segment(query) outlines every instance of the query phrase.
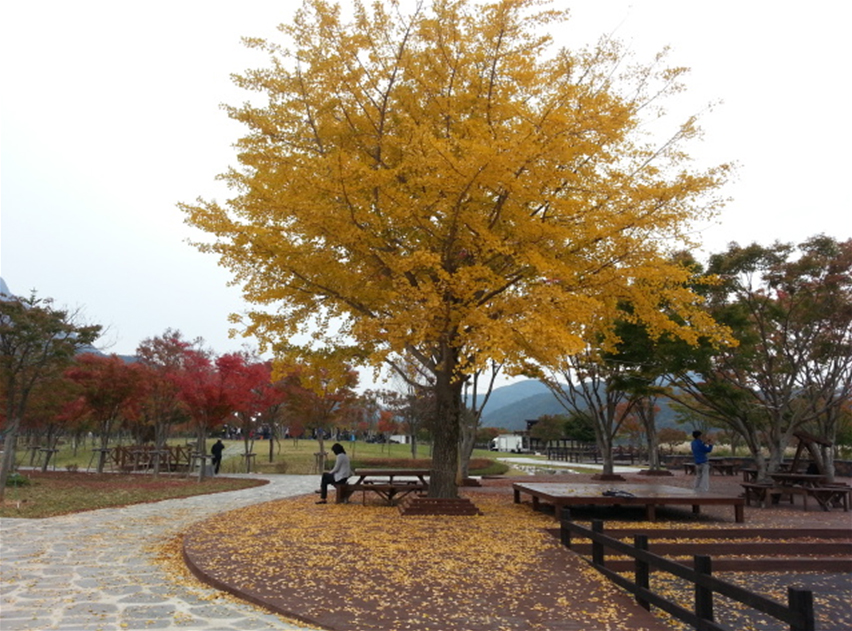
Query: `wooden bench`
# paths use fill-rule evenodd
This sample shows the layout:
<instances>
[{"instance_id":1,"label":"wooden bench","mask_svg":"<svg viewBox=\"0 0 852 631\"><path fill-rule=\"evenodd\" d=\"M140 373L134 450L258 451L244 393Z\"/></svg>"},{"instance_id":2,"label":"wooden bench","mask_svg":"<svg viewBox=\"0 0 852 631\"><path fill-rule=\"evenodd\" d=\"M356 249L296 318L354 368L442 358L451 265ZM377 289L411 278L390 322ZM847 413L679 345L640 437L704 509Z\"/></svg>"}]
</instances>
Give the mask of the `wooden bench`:
<instances>
[{"instance_id":1,"label":"wooden bench","mask_svg":"<svg viewBox=\"0 0 852 631\"><path fill-rule=\"evenodd\" d=\"M809 494L815 498L823 510L827 511L833 508L842 508L845 512L849 512L850 502L852 498L852 487L844 484L826 484L821 486L811 488Z\"/></svg>"},{"instance_id":2,"label":"wooden bench","mask_svg":"<svg viewBox=\"0 0 852 631\"><path fill-rule=\"evenodd\" d=\"M408 482L402 481L392 482L367 482L335 484L335 503L348 503L351 496L358 491L362 491L362 504L366 504L367 493L375 493L385 500L389 505L413 493L421 493L428 490L428 485L421 482L413 481Z\"/></svg>"}]
</instances>

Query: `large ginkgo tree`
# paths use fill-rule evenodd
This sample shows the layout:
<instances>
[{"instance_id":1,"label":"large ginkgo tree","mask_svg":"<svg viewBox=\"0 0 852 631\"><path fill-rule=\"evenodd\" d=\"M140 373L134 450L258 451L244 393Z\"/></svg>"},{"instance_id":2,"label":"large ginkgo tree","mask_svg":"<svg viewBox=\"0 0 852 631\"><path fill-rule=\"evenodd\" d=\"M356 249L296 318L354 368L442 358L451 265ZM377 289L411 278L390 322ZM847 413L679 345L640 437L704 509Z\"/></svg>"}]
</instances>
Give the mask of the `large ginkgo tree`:
<instances>
[{"instance_id":1,"label":"large ginkgo tree","mask_svg":"<svg viewBox=\"0 0 852 631\"><path fill-rule=\"evenodd\" d=\"M396 2L356 3L350 16L330 2L307 0L291 21L280 27L282 42L245 40L269 55L269 65L236 77L237 84L255 93L246 104L229 108L230 116L248 128L237 146L240 165L222 175L234 194L225 204L207 200L181 205L188 222L213 236L197 244L231 270L247 301L258 306L244 329L278 352L305 360L311 349L334 350L342 359L378 365L402 354L420 363L431 376L435 394L432 497L456 497L462 386L472 373L494 362L515 373L528 361L549 362L582 347L591 326L599 327L620 301L631 303L635 317L653 332L672 332L692 338L714 328L684 284L689 274L666 255L681 247L689 222L713 212L728 168L692 169L682 144L698 133L693 120L683 121L662 143L644 135L644 121L659 117L661 98L679 90L683 69L667 68L661 57L637 66L616 42L605 40L593 48L575 51L555 47L551 36L568 17L565 12L546 10L538 0L509 0L487 3L444 0L411 4ZM310 343L297 346L293 340L311 331Z\"/></svg>"}]
</instances>

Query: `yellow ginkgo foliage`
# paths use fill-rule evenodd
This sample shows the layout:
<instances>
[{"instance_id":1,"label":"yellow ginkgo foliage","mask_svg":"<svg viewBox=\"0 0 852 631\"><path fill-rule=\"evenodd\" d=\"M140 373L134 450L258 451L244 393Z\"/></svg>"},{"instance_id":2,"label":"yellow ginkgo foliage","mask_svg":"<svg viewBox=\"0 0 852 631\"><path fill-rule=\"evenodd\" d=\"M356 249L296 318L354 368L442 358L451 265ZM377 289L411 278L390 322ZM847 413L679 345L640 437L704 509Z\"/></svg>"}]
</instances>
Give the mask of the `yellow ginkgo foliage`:
<instances>
[{"instance_id":1,"label":"yellow ginkgo foliage","mask_svg":"<svg viewBox=\"0 0 852 631\"><path fill-rule=\"evenodd\" d=\"M351 359L377 365L396 354L407 353L433 375L437 405L431 494L454 497L462 383L490 360L517 370L529 356L543 362L579 347L588 327L624 300L634 305L635 316L657 331L696 335L712 327L684 283L690 274L667 255L683 245L688 222L714 213L727 168L691 171L682 144L699 133L690 119L667 142L656 144L642 133L644 119L657 116L660 98L679 90L683 69L665 68L662 56L646 66L633 65L618 43L605 40L589 51L555 50L546 32L567 19L565 12L542 10L539 0L506 0L487 3L447 0L419 4L407 12L401 2L356 3L348 19L338 6L319 0L308 0L290 23L280 27L285 43L247 39L247 44L269 53L270 65L235 78L238 85L260 94L259 101L228 109L231 117L249 128L238 144L240 166L222 175L235 194L225 205L205 200L181 206L189 223L216 237L198 248L218 254L250 302L260 306L245 329L274 348L300 354L291 341L296 334L314 330L313 346L349 350ZM689 325L681 329L659 311L660 303Z\"/></svg>"}]
</instances>

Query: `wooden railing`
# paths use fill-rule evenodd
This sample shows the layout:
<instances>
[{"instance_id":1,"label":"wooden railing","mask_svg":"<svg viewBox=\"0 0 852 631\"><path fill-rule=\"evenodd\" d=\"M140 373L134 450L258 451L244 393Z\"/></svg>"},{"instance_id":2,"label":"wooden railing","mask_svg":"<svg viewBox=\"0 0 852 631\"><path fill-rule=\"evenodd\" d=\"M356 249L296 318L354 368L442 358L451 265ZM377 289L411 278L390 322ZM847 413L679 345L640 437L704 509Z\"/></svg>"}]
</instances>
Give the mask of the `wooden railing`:
<instances>
[{"instance_id":1,"label":"wooden railing","mask_svg":"<svg viewBox=\"0 0 852 631\"><path fill-rule=\"evenodd\" d=\"M790 625L790 631L815 631L815 622L812 592L788 587L788 602L786 606L738 586L712 576L711 557L703 555L695 555L693 568L648 552L648 535L635 535L633 546L603 534L603 521L593 519L591 530L570 520L570 511L563 510L560 532L562 544L570 548L573 535L592 540L591 564L599 571L616 584L633 594L640 605L649 610L653 605L700 631L733 631L714 620L713 594L719 594ZM694 608L690 610L666 599L650 590L650 570L667 572L695 585ZM606 550L632 558L634 562L634 576L632 580L606 567Z\"/></svg>"}]
</instances>

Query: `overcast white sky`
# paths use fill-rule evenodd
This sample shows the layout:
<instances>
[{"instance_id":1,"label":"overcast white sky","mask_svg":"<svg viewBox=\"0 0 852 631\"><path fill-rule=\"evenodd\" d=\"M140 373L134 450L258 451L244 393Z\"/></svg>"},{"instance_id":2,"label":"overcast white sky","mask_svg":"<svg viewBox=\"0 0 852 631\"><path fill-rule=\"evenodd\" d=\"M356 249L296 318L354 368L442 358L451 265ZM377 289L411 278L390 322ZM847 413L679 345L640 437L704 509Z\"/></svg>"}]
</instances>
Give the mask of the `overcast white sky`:
<instances>
[{"instance_id":1,"label":"overcast white sky","mask_svg":"<svg viewBox=\"0 0 852 631\"><path fill-rule=\"evenodd\" d=\"M191 235L175 203L222 195L214 176L236 161L231 144L242 132L218 107L220 103L239 103L244 96L230 84L229 74L264 64L264 57L241 46L240 36L274 36L276 24L287 21L300 3L287 0L241 0L238 4L180 0L123 3L101 0L2 2L0 17L0 273L13 293L26 294L33 289L65 306L82 307L89 321L109 326L107 352L131 354L141 340L175 327L189 337L201 336L218 354L239 349L245 341L228 339L228 313L245 311L238 289L226 286L229 276L212 257L199 254L184 241ZM797 241L822 231L842 239L852 236L849 187L850 157L849 83L851 3L843 0L801 2L705 0L557 0L553 6L572 8L573 22L559 34L559 45L594 42L603 32L614 32L644 57L670 44L672 62L691 67L688 93L679 100L684 112L696 112L712 101L724 102L704 119L705 141L693 154L703 163L739 162L739 178L726 190L734 199L717 224L702 233L708 250L717 251L730 241Z\"/></svg>"}]
</instances>

